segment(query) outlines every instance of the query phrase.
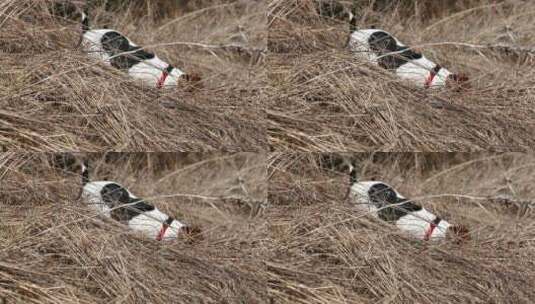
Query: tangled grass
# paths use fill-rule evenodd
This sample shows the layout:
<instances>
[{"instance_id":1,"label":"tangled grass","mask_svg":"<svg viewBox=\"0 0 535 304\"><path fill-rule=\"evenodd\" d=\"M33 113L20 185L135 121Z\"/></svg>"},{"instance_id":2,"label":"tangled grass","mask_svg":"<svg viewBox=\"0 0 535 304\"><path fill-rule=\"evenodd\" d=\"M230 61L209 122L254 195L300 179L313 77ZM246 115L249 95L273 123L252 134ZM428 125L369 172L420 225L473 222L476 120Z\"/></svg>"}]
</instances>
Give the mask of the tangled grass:
<instances>
[{"instance_id":1,"label":"tangled grass","mask_svg":"<svg viewBox=\"0 0 535 304\"><path fill-rule=\"evenodd\" d=\"M390 153L381 155L364 153L352 155L358 160L362 181L374 178L390 183L403 194L416 201L450 222L468 225L472 239L460 244L449 241L431 243L409 239L393 226L375 219L343 202L349 181L347 174L317 166L323 155L318 154L290 153L271 156L269 199L272 206L267 210L270 238L269 249L271 253L267 265L269 295L276 303L531 303L535 298L533 283L535 276L534 212L528 211L519 213L489 197L507 195L515 199L533 203L535 196L533 188L535 159L532 155L514 154L416 154Z\"/></svg>"},{"instance_id":2,"label":"tangled grass","mask_svg":"<svg viewBox=\"0 0 535 304\"><path fill-rule=\"evenodd\" d=\"M9 301L35 303L102 303L106 302L201 303L371 303L387 301L394 303L449 303L453 302L531 303L535 297L531 283L535 277L534 225L533 156L519 153L429 153L368 153L346 154L356 159L362 180L374 178L391 184L402 193L452 223L469 226L471 239L460 244L452 241L423 242L410 239L391 225L375 219L344 202L348 184L348 175L330 167L325 154L305 153L276 153L269 156L253 153L224 154L220 153L135 153L85 154L92 162L92 178L118 181L170 214L189 224L202 227L204 238L191 244L182 240L164 244L147 239L110 220L97 216L76 199L80 186L78 170L52 162L49 154L2 153L0 161L1 192L0 253L0 294ZM264 201L267 193L269 203L259 213L250 203ZM508 204L500 196L525 204L526 208Z\"/></svg>"},{"instance_id":3,"label":"tangled grass","mask_svg":"<svg viewBox=\"0 0 535 304\"><path fill-rule=\"evenodd\" d=\"M85 154L92 162L92 178L115 180L182 221L203 228L203 239L192 244L179 240L167 243L152 241L134 233L112 220L98 216L76 199L80 188L80 176L73 166L54 165L52 154L3 154L1 160L2 187L0 194L0 296L10 303L105 303L118 301L132 303L263 303L266 296L265 279L255 271L262 268L263 242L266 230L264 221L249 213L250 209L246 204L230 203L226 199L233 198L243 201L264 200L266 195L265 155L250 153L226 154L171 153L139 154ZM243 185L238 184L238 179L243 179Z\"/></svg>"},{"instance_id":4,"label":"tangled grass","mask_svg":"<svg viewBox=\"0 0 535 304\"><path fill-rule=\"evenodd\" d=\"M167 2L165 9L149 1L109 7L97 1L91 9L92 25L115 28L179 68L204 75L203 89L183 87L162 91L144 86L120 72L91 60L74 47L79 37L78 18L51 14L49 0L8 0L0 3L0 136L0 151L28 151L0 153L0 303L304 303L534 303L535 250L533 154L482 152L532 149L535 111L532 89L533 3L517 0L490 3L484 0L458 1L358 1L360 27L372 25L388 30L410 45L422 46L426 55L453 71L465 71L471 75L471 88L463 92L418 89L348 54L343 48L347 35L347 23L318 15L314 0L241 1L208 0ZM191 243L181 239L168 243L148 240L112 220L98 216L78 199L80 188L79 167L70 154L35 153L61 151L112 151L140 151L136 153L74 153L74 157L90 159L92 180L115 180L185 223L201 227L203 238ZM375 219L344 202L349 177L333 161L341 156L355 158L362 179L380 179L450 222L470 227L470 241L417 242L400 233L395 227ZM468 153L347 153L347 151L473 151ZM342 0L349 7L353 1Z\"/></svg>"},{"instance_id":5,"label":"tangled grass","mask_svg":"<svg viewBox=\"0 0 535 304\"><path fill-rule=\"evenodd\" d=\"M359 28L368 28L373 25L391 32L407 45L421 48L427 57L454 72L469 73L471 88L461 92L443 89L425 90L400 80L390 73L352 56L345 48L349 27L348 23L334 18L319 16L315 0L287 1L274 0L269 5L268 63L272 94L268 110L268 136L272 149L279 151L322 152L369 151L531 151L535 141L532 131L535 121L532 66L535 52L528 50L535 44L532 19L534 4L523 1L504 1L492 6L492 1L443 1L448 10L430 11L433 6L443 6L435 1L391 1L383 11L373 7L386 1L356 1L359 6L357 14ZM350 8L354 1L338 1ZM507 46L520 51L508 51L497 46ZM407 2L414 4L412 9L406 6Z\"/></svg>"},{"instance_id":6,"label":"tangled grass","mask_svg":"<svg viewBox=\"0 0 535 304\"><path fill-rule=\"evenodd\" d=\"M0 77L0 150L45 152L61 151L263 151L267 149L264 119L265 114L257 107L265 98L266 77L263 51L266 43L264 4L260 2L226 1L200 1L192 12L177 10L168 17L154 18L149 8L140 15L139 6L126 6L114 11L104 10L104 6L95 5L90 9L91 25L95 28L107 27L117 29L137 43L146 47L168 62L188 72L200 73L203 77L204 88L195 90L188 87L160 90L144 86L124 73L85 56L76 46L80 36L79 15L52 14L55 1L41 0L7 1L0 4L0 63L2 67ZM219 48L220 45L241 46L252 51L239 53L231 48ZM80 7L84 1L73 1Z\"/></svg>"}]
</instances>

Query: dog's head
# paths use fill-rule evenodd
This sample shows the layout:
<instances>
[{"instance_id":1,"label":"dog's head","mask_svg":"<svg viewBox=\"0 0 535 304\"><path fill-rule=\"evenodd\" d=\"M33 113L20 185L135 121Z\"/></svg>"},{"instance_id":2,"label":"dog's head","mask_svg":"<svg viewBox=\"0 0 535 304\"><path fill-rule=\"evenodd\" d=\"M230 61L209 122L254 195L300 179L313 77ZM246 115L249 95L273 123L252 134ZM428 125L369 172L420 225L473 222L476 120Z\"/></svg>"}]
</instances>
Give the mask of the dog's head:
<instances>
[{"instance_id":1,"label":"dog's head","mask_svg":"<svg viewBox=\"0 0 535 304\"><path fill-rule=\"evenodd\" d=\"M469 78L466 74L462 73L452 73L447 76L446 83L446 87L458 91L469 88Z\"/></svg>"},{"instance_id":2,"label":"dog's head","mask_svg":"<svg viewBox=\"0 0 535 304\"><path fill-rule=\"evenodd\" d=\"M179 77L177 85L181 85L186 84L186 85L189 89L190 90L201 89L203 88L201 75L196 73L185 73L187 74L183 74Z\"/></svg>"},{"instance_id":3,"label":"dog's head","mask_svg":"<svg viewBox=\"0 0 535 304\"><path fill-rule=\"evenodd\" d=\"M446 232L446 238L450 240L452 240L458 243L460 243L464 241L470 240L470 236L469 231L467 227L463 225L453 225L449 226Z\"/></svg>"},{"instance_id":4,"label":"dog's head","mask_svg":"<svg viewBox=\"0 0 535 304\"><path fill-rule=\"evenodd\" d=\"M200 241L204 239L202 235L202 230L199 226L193 225L192 226L186 225L188 226L183 226L181 229L181 233L186 242L191 244Z\"/></svg>"}]
</instances>

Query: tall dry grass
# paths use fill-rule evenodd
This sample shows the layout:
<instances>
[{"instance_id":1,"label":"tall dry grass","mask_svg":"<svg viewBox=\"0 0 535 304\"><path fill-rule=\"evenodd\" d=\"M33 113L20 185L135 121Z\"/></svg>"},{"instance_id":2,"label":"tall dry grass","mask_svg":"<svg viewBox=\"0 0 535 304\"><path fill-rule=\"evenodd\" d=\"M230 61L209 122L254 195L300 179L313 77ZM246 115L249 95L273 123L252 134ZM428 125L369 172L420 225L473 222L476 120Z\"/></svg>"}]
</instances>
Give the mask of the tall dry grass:
<instances>
[{"instance_id":1,"label":"tall dry grass","mask_svg":"<svg viewBox=\"0 0 535 304\"><path fill-rule=\"evenodd\" d=\"M202 154L193 153L125 154L86 154L91 161L93 180L105 179L114 180L126 186L135 194L146 199L182 221L203 228L203 239L191 244L181 239L167 243L156 242L134 233L122 225L97 215L76 199L80 188L80 175L72 171L77 165L63 166L49 154L2 153L0 158L0 298L10 303L106 303L113 302L136 303L266 303L265 275L257 270L263 269L264 241L267 229L261 214L252 214L247 204L231 203L227 198L235 198L241 202L264 200L266 195L266 155L249 153L227 154L222 153Z\"/></svg>"},{"instance_id":2,"label":"tall dry grass","mask_svg":"<svg viewBox=\"0 0 535 304\"><path fill-rule=\"evenodd\" d=\"M269 8L269 51L268 62L272 96L268 109L268 136L273 149L308 152L357 151L515 151L532 149L535 142L533 134L535 111L533 104L533 52L508 53L471 46L504 45L515 47L532 48L534 43L533 3L524 1L499 1L495 7L490 1L358 1L358 28L368 28L373 25L391 32L406 44L420 47L426 56L454 72L469 73L471 88L460 93L449 90L424 90L399 80L392 74L355 58L344 49L349 29L348 23L334 18L319 16L314 0L284 1L271 1ZM350 8L354 1L338 1Z\"/></svg>"},{"instance_id":3,"label":"tall dry grass","mask_svg":"<svg viewBox=\"0 0 535 304\"><path fill-rule=\"evenodd\" d=\"M533 168L535 161L533 155L506 153L456 154L394 153L383 155L355 154L362 181L374 178L389 183L404 195L413 199L450 222L467 225L471 232L471 240L459 244L449 241L432 243L413 240L400 233L394 226L373 218L343 202L349 181L347 174L318 165L325 155L309 153L290 153L271 155L269 199L272 207L267 210L270 236L270 257L267 263L269 295L276 303L532 303L534 299L535 258L533 212L519 213L487 197L508 195L519 201L535 201Z\"/></svg>"},{"instance_id":4,"label":"tall dry grass","mask_svg":"<svg viewBox=\"0 0 535 304\"><path fill-rule=\"evenodd\" d=\"M127 302L178 303L427 303L531 303L535 297L532 284L535 275L534 254L534 156L518 153L445 154L439 153L347 154L357 160L361 180L373 178L384 181L448 221L469 226L472 239L460 244L449 241L432 243L412 240L391 225L371 217L344 203L348 182L347 174L331 167L325 154L297 153L262 155L251 153L225 154L130 153L86 154L92 165L92 178L116 180L186 223L203 227L203 239L191 244L180 239L168 244L147 240L113 221L98 216L76 199L80 184L77 166L48 154L2 153L0 159L0 294L12 302L39 303L98 303L121 301ZM527 206L520 211L493 198L506 196ZM265 199L267 191L269 203L258 213L247 203Z\"/></svg>"},{"instance_id":5,"label":"tall dry grass","mask_svg":"<svg viewBox=\"0 0 535 304\"><path fill-rule=\"evenodd\" d=\"M111 11L96 2L90 6L91 24L93 28L107 27L119 30L137 43L146 47L168 62L188 72L202 74L204 88L192 92L188 87L160 90L144 86L121 72L89 58L76 48L80 35L79 16L52 14L55 1L41 0L7 1L0 3L0 109L0 149L5 151L28 150L36 152L63 151L211 151L215 150L236 151L261 151L267 149L263 114L258 107L266 98L266 75L263 62L266 37L265 4L257 1L201 1L190 11L176 9L166 17L156 17L152 6L127 5ZM248 53L216 48L220 45L240 45L253 51ZM81 7L84 1L73 1Z\"/></svg>"}]
</instances>

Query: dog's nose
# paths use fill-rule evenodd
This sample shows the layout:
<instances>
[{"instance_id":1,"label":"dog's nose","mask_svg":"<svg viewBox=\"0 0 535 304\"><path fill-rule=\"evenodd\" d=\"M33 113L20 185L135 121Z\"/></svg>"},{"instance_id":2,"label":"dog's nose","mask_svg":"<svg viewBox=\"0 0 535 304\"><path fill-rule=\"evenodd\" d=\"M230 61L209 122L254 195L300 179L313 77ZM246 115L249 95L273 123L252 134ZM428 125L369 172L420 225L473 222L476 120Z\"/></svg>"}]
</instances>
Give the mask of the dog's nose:
<instances>
[{"instance_id":1,"label":"dog's nose","mask_svg":"<svg viewBox=\"0 0 535 304\"><path fill-rule=\"evenodd\" d=\"M453 225L449 227L448 228L446 232L446 238L449 239L459 242L470 240L470 238L469 231L467 227L463 225Z\"/></svg>"}]
</instances>

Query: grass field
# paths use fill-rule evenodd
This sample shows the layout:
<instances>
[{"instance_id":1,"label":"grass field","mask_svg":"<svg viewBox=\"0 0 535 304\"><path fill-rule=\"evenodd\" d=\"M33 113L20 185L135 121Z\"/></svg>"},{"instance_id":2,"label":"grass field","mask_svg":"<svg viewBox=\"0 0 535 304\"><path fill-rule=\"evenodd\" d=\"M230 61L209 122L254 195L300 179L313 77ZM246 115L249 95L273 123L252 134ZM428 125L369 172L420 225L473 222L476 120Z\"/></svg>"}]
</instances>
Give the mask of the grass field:
<instances>
[{"instance_id":1,"label":"grass field","mask_svg":"<svg viewBox=\"0 0 535 304\"><path fill-rule=\"evenodd\" d=\"M326 154L304 153L274 153L269 155L250 153L140 153L76 154L91 159L92 179L113 179L185 223L201 227L204 237L191 244L183 239L164 244L144 238L111 220L98 216L77 199L80 183L79 168L54 166L52 154L3 153L0 158L2 187L0 191L0 293L11 303L81 303L136 302L167 303L437 303L531 303L535 297L531 283L535 278L534 251L534 156L520 153L372 153L343 154L356 160L361 180L374 179L389 183L402 193L451 223L466 225L470 231L470 239L460 243L450 240L426 242L411 239L392 226L358 210L344 201L348 185L348 174L326 163ZM515 203L509 204L497 197L508 197Z\"/></svg>"},{"instance_id":2,"label":"grass field","mask_svg":"<svg viewBox=\"0 0 535 304\"><path fill-rule=\"evenodd\" d=\"M125 226L98 216L77 199L80 188L80 175L51 165L52 156L48 154L4 154L0 157L2 182L0 208L0 296L6 298L7 303L105 303L114 302L137 303L264 303L266 297L265 278L256 271L263 268L264 241L267 230L259 212L253 214L249 206L266 198L266 156L249 153L227 154L165 153L143 154L85 154L91 161L93 180L109 179L123 184L135 194L146 199L183 222L202 227L204 238L191 245L182 239L166 244L149 240L128 230Z\"/></svg>"},{"instance_id":3,"label":"grass field","mask_svg":"<svg viewBox=\"0 0 535 304\"><path fill-rule=\"evenodd\" d=\"M114 28L178 68L203 75L202 88L180 87L163 91L147 87L118 70L93 60L76 47L81 32L77 11L57 10L54 0L0 0L0 274L0 304L160 303L209 304L496 303L535 303L535 155L524 153L535 147L534 62L535 2L519 0L392 0L339 0L345 8L356 4L358 26L384 28L410 46L419 46L427 57L453 71L470 75L470 87L463 91L421 89L351 55L344 47L348 33L348 22L318 12L318 0L142 0L89 0L91 26ZM471 231L469 240L419 241L408 237L392 225L359 210L345 200L350 178L342 160L352 159L361 180L381 180L450 223L464 225ZM151 240L88 208L80 198L80 159L89 159L92 180L114 180L178 220L202 230L201 238L160 242ZM86 0L64 0L80 9Z\"/></svg>"},{"instance_id":4,"label":"grass field","mask_svg":"<svg viewBox=\"0 0 535 304\"><path fill-rule=\"evenodd\" d=\"M269 141L273 149L279 151L321 152L372 151L519 151L531 150L535 142L532 130L535 122L535 108L533 104L533 63L534 25L532 21L535 3L523 1L358 1L358 27L362 29L373 26L388 31L409 46L419 47L427 57L454 72L463 72L469 74L471 88L460 93L449 90L425 90L399 80L391 73L354 58L344 47L349 31L349 24L336 18L320 16L313 0L290 1L274 0L270 2L268 26L269 33L268 46L269 52L268 61L272 98L267 108ZM507 53L485 48L486 45L503 45L530 50L525 52ZM337 1L350 8L354 1Z\"/></svg>"},{"instance_id":5,"label":"grass field","mask_svg":"<svg viewBox=\"0 0 535 304\"><path fill-rule=\"evenodd\" d=\"M534 181L533 169L535 159L532 155L516 154L453 154L431 153L354 154L360 168L360 180L381 180L392 185L404 196L411 198L450 222L469 226L471 239L460 244L450 241L432 243L413 240L400 233L396 227L375 219L343 202L349 182L348 174L318 166L320 154L289 153L271 156L269 199L271 206L265 214L270 228L270 258L267 263L269 294L275 303L532 303L535 297L532 286L535 276L535 253L533 216ZM501 195L507 195L517 200L519 205L532 206L520 212L514 207L506 206L491 198Z\"/></svg>"},{"instance_id":6,"label":"grass field","mask_svg":"<svg viewBox=\"0 0 535 304\"><path fill-rule=\"evenodd\" d=\"M133 5L105 11L103 4L90 6L91 26L95 28L106 27L116 29L165 60L189 73L202 74L204 88L192 92L186 87L164 90L147 87L133 80L124 73L90 58L76 48L81 32L80 18L74 14L66 17L50 13L55 1L9 0L0 3L0 64L4 67L0 73L0 151L28 150L39 152L62 151L209 151L217 150L234 151L262 151L267 149L264 114L258 107L266 97L267 76L264 68L265 54L254 51L265 49L266 41L265 3L255 1L199 1L187 10L174 9L166 16L156 18L154 10ZM229 44L242 46L253 51L240 53L210 47ZM80 8L84 1L74 1Z\"/></svg>"}]
</instances>

